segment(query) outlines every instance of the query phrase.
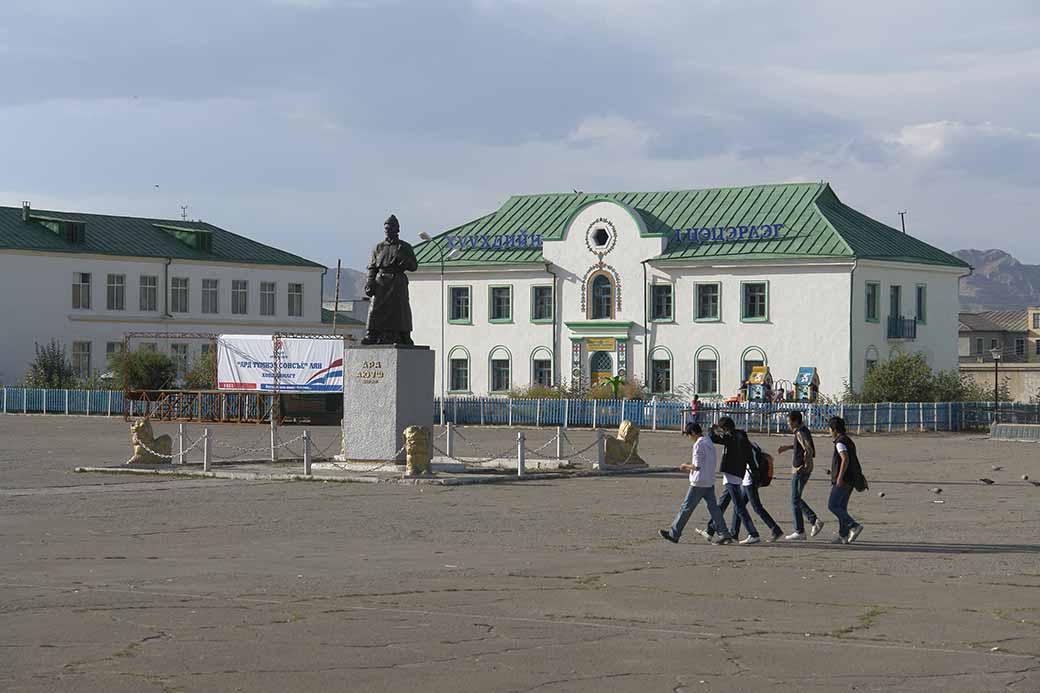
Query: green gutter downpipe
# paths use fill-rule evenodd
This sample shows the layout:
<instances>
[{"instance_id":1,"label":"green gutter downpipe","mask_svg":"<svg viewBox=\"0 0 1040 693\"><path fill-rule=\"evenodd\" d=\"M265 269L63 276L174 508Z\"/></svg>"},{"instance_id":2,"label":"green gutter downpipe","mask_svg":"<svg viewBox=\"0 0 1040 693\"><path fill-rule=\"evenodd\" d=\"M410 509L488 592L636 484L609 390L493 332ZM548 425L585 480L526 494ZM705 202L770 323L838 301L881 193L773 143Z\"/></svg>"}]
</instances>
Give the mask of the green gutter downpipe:
<instances>
[{"instance_id":1,"label":"green gutter downpipe","mask_svg":"<svg viewBox=\"0 0 1040 693\"><path fill-rule=\"evenodd\" d=\"M649 367L648 348L648 342L651 336L649 325L648 312L647 281L647 264L648 260L643 260L641 263L643 271L643 291L644 321L643 325L644 329L643 349L644 351L644 380L648 390L651 388Z\"/></svg>"}]
</instances>

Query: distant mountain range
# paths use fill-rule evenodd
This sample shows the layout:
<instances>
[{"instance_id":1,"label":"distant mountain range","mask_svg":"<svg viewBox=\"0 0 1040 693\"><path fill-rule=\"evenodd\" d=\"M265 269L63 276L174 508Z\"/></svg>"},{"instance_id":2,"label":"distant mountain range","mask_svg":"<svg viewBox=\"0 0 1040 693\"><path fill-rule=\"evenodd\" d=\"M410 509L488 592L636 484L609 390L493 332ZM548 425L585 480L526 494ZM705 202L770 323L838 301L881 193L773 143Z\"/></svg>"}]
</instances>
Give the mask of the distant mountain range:
<instances>
[{"instance_id":1,"label":"distant mountain range","mask_svg":"<svg viewBox=\"0 0 1040 693\"><path fill-rule=\"evenodd\" d=\"M343 300L358 299L364 296L363 289L367 276L364 272L343 267L341 272L339 298ZM323 285L323 301L334 301L336 296L336 271L333 266L325 275Z\"/></svg>"},{"instance_id":2,"label":"distant mountain range","mask_svg":"<svg viewBox=\"0 0 1040 693\"><path fill-rule=\"evenodd\" d=\"M962 279L960 286L960 304L962 312L978 312L990 310L1020 310L1027 307L1040 305L1040 265L1025 265L1008 253L999 249L977 250L955 250L954 255L967 262L974 268L972 274Z\"/></svg>"}]
</instances>

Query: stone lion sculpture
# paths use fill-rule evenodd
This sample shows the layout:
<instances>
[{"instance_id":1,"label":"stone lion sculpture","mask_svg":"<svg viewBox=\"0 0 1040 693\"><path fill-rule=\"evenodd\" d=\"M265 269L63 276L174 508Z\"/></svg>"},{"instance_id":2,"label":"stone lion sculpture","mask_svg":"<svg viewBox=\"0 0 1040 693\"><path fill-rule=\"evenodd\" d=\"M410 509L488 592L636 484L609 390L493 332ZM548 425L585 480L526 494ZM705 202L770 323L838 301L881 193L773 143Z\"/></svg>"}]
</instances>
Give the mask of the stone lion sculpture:
<instances>
[{"instance_id":1,"label":"stone lion sculpture","mask_svg":"<svg viewBox=\"0 0 1040 693\"><path fill-rule=\"evenodd\" d=\"M638 445L640 428L629 420L623 420L620 424L616 438L605 438L605 466L610 467L645 467L649 465L638 455Z\"/></svg>"},{"instance_id":2,"label":"stone lion sculpture","mask_svg":"<svg viewBox=\"0 0 1040 693\"><path fill-rule=\"evenodd\" d=\"M403 433L405 442L406 462L406 476L416 476L427 475L431 474L430 459L429 438L427 428L413 425L406 428Z\"/></svg>"},{"instance_id":3,"label":"stone lion sculpture","mask_svg":"<svg viewBox=\"0 0 1040 693\"><path fill-rule=\"evenodd\" d=\"M171 436L167 435L155 437L149 418L142 418L132 422L130 427L133 456L128 460L128 464L143 464L168 463L172 460L159 455L171 455L172 445Z\"/></svg>"}]
</instances>

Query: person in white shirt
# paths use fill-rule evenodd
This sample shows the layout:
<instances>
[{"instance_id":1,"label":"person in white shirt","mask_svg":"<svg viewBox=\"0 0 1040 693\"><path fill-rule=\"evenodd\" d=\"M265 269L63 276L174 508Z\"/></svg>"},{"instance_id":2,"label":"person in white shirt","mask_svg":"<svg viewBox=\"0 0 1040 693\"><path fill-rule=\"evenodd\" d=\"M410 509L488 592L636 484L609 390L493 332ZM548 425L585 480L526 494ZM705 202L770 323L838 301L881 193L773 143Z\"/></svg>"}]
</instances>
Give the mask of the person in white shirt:
<instances>
[{"instance_id":1,"label":"person in white shirt","mask_svg":"<svg viewBox=\"0 0 1040 693\"><path fill-rule=\"evenodd\" d=\"M698 423L687 423L684 433L693 443L691 463L680 465L680 470L689 471L689 481L690 487L679 511L670 529L660 529L659 534L663 539L677 544L693 511L701 500L705 501L710 515L716 527L720 528L719 544L731 543L731 538L716 500L714 484L717 467L717 456L713 443L703 435L703 430Z\"/></svg>"}]
</instances>

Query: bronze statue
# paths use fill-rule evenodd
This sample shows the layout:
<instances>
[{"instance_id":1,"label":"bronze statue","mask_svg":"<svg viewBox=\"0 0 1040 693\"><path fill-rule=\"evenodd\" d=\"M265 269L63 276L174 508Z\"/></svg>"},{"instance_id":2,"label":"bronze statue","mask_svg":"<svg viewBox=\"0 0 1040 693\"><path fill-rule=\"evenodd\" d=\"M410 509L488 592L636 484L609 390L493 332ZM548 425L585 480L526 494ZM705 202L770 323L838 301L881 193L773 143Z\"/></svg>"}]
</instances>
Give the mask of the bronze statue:
<instances>
[{"instance_id":1,"label":"bronze statue","mask_svg":"<svg viewBox=\"0 0 1040 693\"><path fill-rule=\"evenodd\" d=\"M408 280L405 272L415 271L418 266L412 246L399 238L400 228L396 217L392 214L384 224L386 240L377 244L372 254L368 269L368 278L364 289L365 295L371 298L366 330L362 345L387 344L414 345L410 335L412 328L412 318L409 301Z\"/></svg>"}]
</instances>

